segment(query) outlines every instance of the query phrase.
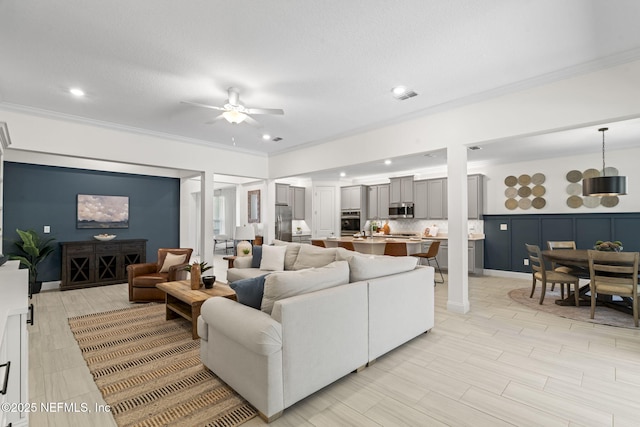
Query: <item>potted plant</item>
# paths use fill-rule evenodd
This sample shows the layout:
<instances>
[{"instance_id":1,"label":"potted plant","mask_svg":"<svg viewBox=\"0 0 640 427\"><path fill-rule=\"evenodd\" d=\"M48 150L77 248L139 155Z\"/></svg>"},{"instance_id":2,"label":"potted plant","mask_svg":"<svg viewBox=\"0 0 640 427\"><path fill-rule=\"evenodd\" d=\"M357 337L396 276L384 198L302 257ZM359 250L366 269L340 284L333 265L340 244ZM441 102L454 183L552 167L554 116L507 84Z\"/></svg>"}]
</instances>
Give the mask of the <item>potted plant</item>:
<instances>
[{"instance_id":1,"label":"potted plant","mask_svg":"<svg viewBox=\"0 0 640 427\"><path fill-rule=\"evenodd\" d=\"M205 287L205 288L210 289L212 288L215 281L215 276L203 276L202 279L201 279ZM205 262L200 262L199 264L200 268L200 272L201 274L208 270L212 269L214 267L207 264L209 263ZM191 272L191 264L189 264L184 267L184 270Z\"/></svg>"},{"instance_id":2,"label":"potted plant","mask_svg":"<svg viewBox=\"0 0 640 427\"><path fill-rule=\"evenodd\" d=\"M11 259L19 260L21 265L29 269L29 278L30 294L39 293L41 289L42 282L37 280L38 272L38 265L44 261L54 250L52 242L56 239L52 237L42 238L33 230L29 230L25 231L18 229L16 231L21 239L14 242L16 253L11 255Z\"/></svg>"}]
</instances>

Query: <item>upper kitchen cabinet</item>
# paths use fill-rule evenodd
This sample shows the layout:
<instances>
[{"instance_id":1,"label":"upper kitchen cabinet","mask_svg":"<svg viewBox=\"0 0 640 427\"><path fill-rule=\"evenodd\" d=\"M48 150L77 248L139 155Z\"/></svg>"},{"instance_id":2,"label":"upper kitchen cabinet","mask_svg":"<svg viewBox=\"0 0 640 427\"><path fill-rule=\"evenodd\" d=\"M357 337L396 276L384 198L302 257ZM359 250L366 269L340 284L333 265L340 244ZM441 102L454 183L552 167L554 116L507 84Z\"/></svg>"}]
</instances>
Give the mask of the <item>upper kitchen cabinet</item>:
<instances>
[{"instance_id":1,"label":"upper kitchen cabinet","mask_svg":"<svg viewBox=\"0 0 640 427\"><path fill-rule=\"evenodd\" d=\"M305 187L298 187L290 186L290 204L292 207L292 220L305 220Z\"/></svg>"},{"instance_id":2,"label":"upper kitchen cabinet","mask_svg":"<svg viewBox=\"0 0 640 427\"><path fill-rule=\"evenodd\" d=\"M390 190L389 203L410 203L414 202L414 196L413 192L414 188L413 183L413 176L408 176L406 177L390 178Z\"/></svg>"},{"instance_id":3,"label":"upper kitchen cabinet","mask_svg":"<svg viewBox=\"0 0 640 427\"><path fill-rule=\"evenodd\" d=\"M365 207L366 199L365 186L350 186L346 187L341 187L341 210L356 210L361 211Z\"/></svg>"},{"instance_id":4,"label":"upper kitchen cabinet","mask_svg":"<svg viewBox=\"0 0 640 427\"><path fill-rule=\"evenodd\" d=\"M389 191L390 184L381 184L381 185L368 186L368 219L387 219L389 212L389 196L390 190Z\"/></svg>"},{"instance_id":5,"label":"upper kitchen cabinet","mask_svg":"<svg viewBox=\"0 0 640 427\"><path fill-rule=\"evenodd\" d=\"M447 179L445 178L427 180L427 201L428 219L447 219Z\"/></svg>"},{"instance_id":6,"label":"upper kitchen cabinet","mask_svg":"<svg viewBox=\"0 0 640 427\"><path fill-rule=\"evenodd\" d=\"M481 219L483 211L483 175L478 174L474 175L468 175L468 219Z\"/></svg>"},{"instance_id":7,"label":"upper kitchen cabinet","mask_svg":"<svg viewBox=\"0 0 640 427\"><path fill-rule=\"evenodd\" d=\"M289 193L290 189L290 184L281 184L275 183L276 194L276 198L275 205L289 205L289 201L290 195Z\"/></svg>"},{"instance_id":8,"label":"upper kitchen cabinet","mask_svg":"<svg viewBox=\"0 0 640 427\"><path fill-rule=\"evenodd\" d=\"M428 180L422 180L420 181L414 181L414 219L429 219L428 204Z\"/></svg>"}]
</instances>

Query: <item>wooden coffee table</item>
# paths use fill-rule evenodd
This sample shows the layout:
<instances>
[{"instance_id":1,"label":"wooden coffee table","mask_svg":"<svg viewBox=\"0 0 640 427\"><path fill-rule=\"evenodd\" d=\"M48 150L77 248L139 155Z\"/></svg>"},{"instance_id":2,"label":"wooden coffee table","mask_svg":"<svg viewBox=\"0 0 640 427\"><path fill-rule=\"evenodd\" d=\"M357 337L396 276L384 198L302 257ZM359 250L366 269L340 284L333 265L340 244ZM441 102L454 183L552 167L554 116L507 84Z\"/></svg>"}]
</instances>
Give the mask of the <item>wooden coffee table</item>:
<instances>
[{"instance_id":1,"label":"wooden coffee table","mask_svg":"<svg viewBox=\"0 0 640 427\"><path fill-rule=\"evenodd\" d=\"M190 280L177 281L160 283L155 286L166 293L166 321L180 316L192 322L192 335L193 339L198 339L197 328L197 321L203 302L212 297L225 297L237 301L236 293L227 285L221 282L216 281L212 289L207 289L203 287L197 290L192 290L190 286Z\"/></svg>"}]
</instances>

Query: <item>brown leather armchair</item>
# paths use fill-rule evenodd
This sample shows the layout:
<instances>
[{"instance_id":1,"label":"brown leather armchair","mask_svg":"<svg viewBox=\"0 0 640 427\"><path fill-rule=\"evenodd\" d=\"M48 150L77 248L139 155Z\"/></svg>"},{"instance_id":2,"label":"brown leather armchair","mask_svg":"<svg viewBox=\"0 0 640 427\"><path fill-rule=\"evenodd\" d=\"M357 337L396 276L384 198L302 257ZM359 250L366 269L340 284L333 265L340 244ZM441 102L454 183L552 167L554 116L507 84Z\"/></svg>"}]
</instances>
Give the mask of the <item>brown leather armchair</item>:
<instances>
[{"instance_id":1,"label":"brown leather armchair","mask_svg":"<svg viewBox=\"0 0 640 427\"><path fill-rule=\"evenodd\" d=\"M193 249L189 248L178 248L174 249L160 248L158 251L158 261L154 263L132 264L127 267L128 274L129 296L129 301L134 302L161 302L165 300L165 293L155 286L159 283L186 279L187 272L183 268L189 264ZM160 272L162 268L168 253L175 255L186 255L184 262L180 264L171 266L166 272Z\"/></svg>"}]
</instances>

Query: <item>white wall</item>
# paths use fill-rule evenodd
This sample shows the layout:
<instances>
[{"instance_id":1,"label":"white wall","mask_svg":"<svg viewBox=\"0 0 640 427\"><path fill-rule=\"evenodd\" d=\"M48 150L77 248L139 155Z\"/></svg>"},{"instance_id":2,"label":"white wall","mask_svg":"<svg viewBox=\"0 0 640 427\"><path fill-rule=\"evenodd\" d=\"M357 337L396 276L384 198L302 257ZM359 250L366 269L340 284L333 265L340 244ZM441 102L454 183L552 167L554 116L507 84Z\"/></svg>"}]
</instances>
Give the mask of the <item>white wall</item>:
<instances>
[{"instance_id":1,"label":"white wall","mask_svg":"<svg viewBox=\"0 0 640 427\"><path fill-rule=\"evenodd\" d=\"M627 196L619 196L619 204L614 208L608 208L600 206L593 208L581 207L576 209L568 207L566 202L568 197L566 188L569 183L566 179L566 174L572 170L583 171L590 168L601 169L601 155L577 155L569 157L492 166L479 169L485 175L484 214L529 214L562 213L627 212L640 212L640 197L636 197L640 189L640 171L638 167L638 159L640 159L640 148L628 150L606 151L606 165L615 167L619 170L619 174L627 176ZM517 177L523 174L532 175L536 173L543 173L546 178L544 185L546 192L544 196L547 203L543 209L530 208L526 210L520 209L510 210L505 207L506 197L504 193L507 187L504 183L505 177L512 175Z\"/></svg>"}]
</instances>

